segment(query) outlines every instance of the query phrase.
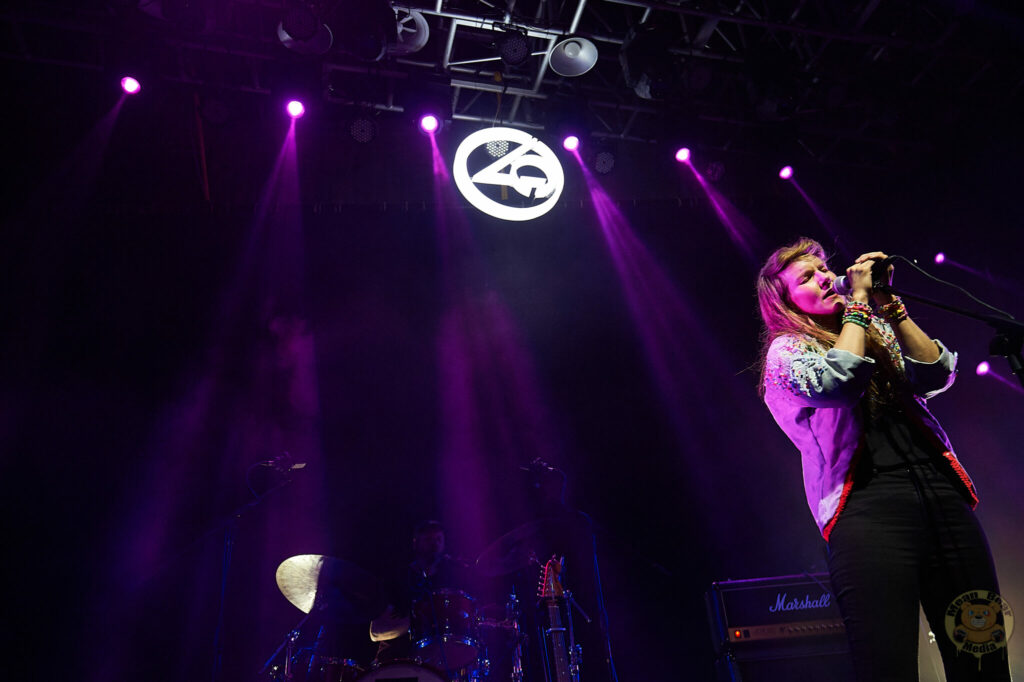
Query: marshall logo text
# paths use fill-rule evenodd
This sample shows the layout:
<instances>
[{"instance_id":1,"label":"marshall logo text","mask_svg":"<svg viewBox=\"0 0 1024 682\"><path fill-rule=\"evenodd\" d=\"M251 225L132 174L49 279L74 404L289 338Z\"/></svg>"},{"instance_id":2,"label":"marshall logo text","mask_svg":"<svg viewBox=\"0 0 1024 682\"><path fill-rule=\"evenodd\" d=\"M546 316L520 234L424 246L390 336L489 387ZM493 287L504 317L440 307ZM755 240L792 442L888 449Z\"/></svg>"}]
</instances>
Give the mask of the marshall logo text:
<instances>
[{"instance_id":1,"label":"marshall logo text","mask_svg":"<svg viewBox=\"0 0 1024 682\"><path fill-rule=\"evenodd\" d=\"M775 605L769 607L770 612L796 611L826 608L830 606L831 602L831 594L826 592L816 599L812 599L808 594L802 598L788 598L787 593L778 593Z\"/></svg>"}]
</instances>

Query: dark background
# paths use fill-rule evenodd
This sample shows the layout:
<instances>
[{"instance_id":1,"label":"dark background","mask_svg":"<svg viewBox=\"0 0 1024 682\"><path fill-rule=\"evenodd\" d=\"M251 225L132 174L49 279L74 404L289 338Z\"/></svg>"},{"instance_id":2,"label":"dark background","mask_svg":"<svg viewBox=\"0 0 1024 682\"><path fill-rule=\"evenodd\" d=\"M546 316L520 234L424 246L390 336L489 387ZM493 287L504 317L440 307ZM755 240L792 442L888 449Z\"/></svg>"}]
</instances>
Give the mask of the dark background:
<instances>
[{"instance_id":1,"label":"dark background","mask_svg":"<svg viewBox=\"0 0 1024 682\"><path fill-rule=\"evenodd\" d=\"M314 101L295 127L295 153L289 156L281 101L254 95L233 121L203 127L211 200L203 198L192 88L158 81L123 102L115 77L43 64L5 63L7 127L4 144L0 422L9 627L18 652L13 665L70 679L194 680L210 674L219 600L225 518L252 499L246 476L249 466L286 450L309 466L239 519L225 595L223 680L250 679L301 615L274 586L274 570L289 555L313 553L342 557L381 575L409 559L411 528L426 517L446 522L451 553L472 559L504 532L551 511L541 492L559 483L520 470L538 456L566 473L569 505L592 517L619 680L710 678L712 656L702 595L712 581L824 570L824 548L804 503L797 455L757 398L758 329L753 286L757 264L774 246L806 234L840 254L879 249L907 256L1013 314L1020 313L1020 112L1014 101L984 108L934 141L947 152L909 159L899 170L794 163L801 186L832 219L826 229L795 189L775 176L782 160L769 153L718 153L726 171L715 187L753 226L746 239L752 259L731 239L670 144L623 145L611 175L597 176L647 255L635 264L642 277L663 271L670 289L652 288L640 313L628 303L580 169L552 135L540 136L563 158L567 189L555 210L523 225L487 219L434 179L429 141L403 116L383 120L372 144L358 144ZM1009 603L1024 604L1020 567L1022 395L1017 384L974 375L992 334L979 323L913 304L915 320L961 354L956 388L931 402L981 491L983 518ZM593 579L578 528L562 547L584 608L597 615ZM966 298L899 265L898 281L919 292L975 308ZM596 630L576 622L585 645L585 679L607 679ZM654 350L643 342L643 314L672 328ZM445 159L471 127L455 123L436 136ZM259 467L248 482L259 492L276 483L275 473ZM930 262L938 250L974 271ZM990 357L994 372L1009 377L1004 360ZM499 598L513 580L505 577L491 587Z\"/></svg>"}]
</instances>

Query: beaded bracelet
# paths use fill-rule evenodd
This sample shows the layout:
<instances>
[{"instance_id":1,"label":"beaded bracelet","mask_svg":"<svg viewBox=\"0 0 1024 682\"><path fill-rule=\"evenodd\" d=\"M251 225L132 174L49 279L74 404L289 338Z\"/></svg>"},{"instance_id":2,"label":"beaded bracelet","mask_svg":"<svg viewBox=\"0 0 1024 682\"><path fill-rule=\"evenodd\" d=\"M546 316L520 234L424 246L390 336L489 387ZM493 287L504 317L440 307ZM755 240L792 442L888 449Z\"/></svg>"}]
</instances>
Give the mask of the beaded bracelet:
<instances>
[{"instance_id":1,"label":"beaded bracelet","mask_svg":"<svg viewBox=\"0 0 1024 682\"><path fill-rule=\"evenodd\" d=\"M899 296L894 296L892 301L878 308L877 313L880 316L891 325L896 325L908 318L908 314L905 305Z\"/></svg>"},{"instance_id":2,"label":"beaded bracelet","mask_svg":"<svg viewBox=\"0 0 1024 682\"><path fill-rule=\"evenodd\" d=\"M869 329L871 321L872 313L871 308L868 304L855 301L851 301L846 304L842 319L842 324L851 323L858 325L865 329Z\"/></svg>"}]
</instances>

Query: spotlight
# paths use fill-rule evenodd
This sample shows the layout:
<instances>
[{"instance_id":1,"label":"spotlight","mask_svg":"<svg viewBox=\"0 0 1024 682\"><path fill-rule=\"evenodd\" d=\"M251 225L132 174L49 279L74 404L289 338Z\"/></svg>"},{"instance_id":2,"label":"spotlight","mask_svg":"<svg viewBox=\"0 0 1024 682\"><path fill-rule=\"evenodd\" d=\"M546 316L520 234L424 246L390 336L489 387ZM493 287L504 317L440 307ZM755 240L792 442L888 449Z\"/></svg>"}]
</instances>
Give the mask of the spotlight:
<instances>
[{"instance_id":1,"label":"spotlight","mask_svg":"<svg viewBox=\"0 0 1024 682\"><path fill-rule=\"evenodd\" d=\"M420 122L420 126L423 131L429 133L434 133L439 129L440 123L439 118L432 114L428 114L421 117Z\"/></svg>"},{"instance_id":2,"label":"spotlight","mask_svg":"<svg viewBox=\"0 0 1024 682\"><path fill-rule=\"evenodd\" d=\"M982 361L977 365L976 370L976 375L981 376L986 375L990 370L990 366L988 361Z\"/></svg>"},{"instance_id":3,"label":"spotlight","mask_svg":"<svg viewBox=\"0 0 1024 682\"><path fill-rule=\"evenodd\" d=\"M787 165L780 169L778 176L782 179L787 180L791 179L793 175L793 171L792 167Z\"/></svg>"},{"instance_id":4,"label":"spotlight","mask_svg":"<svg viewBox=\"0 0 1024 682\"><path fill-rule=\"evenodd\" d=\"M689 161L690 157L690 151L687 147L683 147L678 149L675 155L675 159L679 162L684 163Z\"/></svg>"},{"instance_id":5,"label":"spotlight","mask_svg":"<svg viewBox=\"0 0 1024 682\"><path fill-rule=\"evenodd\" d=\"M289 115L293 118L298 118L303 116L305 112L305 108L302 102L296 100L292 100L287 103L286 108Z\"/></svg>"},{"instance_id":6,"label":"spotlight","mask_svg":"<svg viewBox=\"0 0 1024 682\"><path fill-rule=\"evenodd\" d=\"M138 80L131 76L125 76L119 81L124 92L128 94L136 94L141 90L141 86Z\"/></svg>"},{"instance_id":7,"label":"spotlight","mask_svg":"<svg viewBox=\"0 0 1024 682\"><path fill-rule=\"evenodd\" d=\"M563 142L563 146L566 150L571 151L577 151L580 145L580 141L578 137L574 135L569 135L564 138Z\"/></svg>"},{"instance_id":8,"label":"spotlight","mask_svg":"<svg viewBox=\"0 0 1024 682\"><path fill-rule=\"evenodd\" d=\"M571 77L579 76L587 72L596 64L598 57L598 52L594 43L589 40L578 37L570 37L556 44L550 52L549 65L552 71L562 76Z\"/></svg>"},{"instance_id":9,"label":"spotlight","mask_svg":"<svg viewBox=\"0 0 1024 682\"><path fill-rule=\"evenodd\" d=\"M935 264L940 264L944 263L945 259L946 258L944 252L940 252L935 255L934 260Z\"/></svg>"}]
</instances>

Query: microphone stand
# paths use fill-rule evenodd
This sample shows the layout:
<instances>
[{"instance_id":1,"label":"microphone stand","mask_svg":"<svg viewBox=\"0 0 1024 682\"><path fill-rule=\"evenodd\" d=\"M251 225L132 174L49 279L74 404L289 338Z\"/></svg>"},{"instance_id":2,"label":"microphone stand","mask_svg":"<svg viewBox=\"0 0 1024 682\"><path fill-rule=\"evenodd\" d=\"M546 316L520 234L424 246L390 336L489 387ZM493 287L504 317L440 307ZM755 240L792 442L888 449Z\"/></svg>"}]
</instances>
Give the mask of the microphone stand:
<instances>
[{"instance_id":1,"label":"microphone stand","mask_svg":"<svg viewBox=\"0 0 1024 682\"><path fill-rule=\"evenodd\" d=\"M876 282L873 288L950 312L986 323L995 330L996 335L989 344L989 355L1006 357L1010 368L1024 389L1024 358L1022 358L1022 344L1024 344L1024 323L999 316L971 311L898 289L888 284Z\"/></svg>"},{"instance_id":2,"label":"microphone stand","mask_svg":"<svg viewBox=\"0 0 1024 682\"><path fill-rule=\"evenodd\" d=\"M214 635L214 657L211 675L211 682L218 682L221 673L223 657L223 638L225 607L228 578L234 544L239 522L243 515L257 506L272 494L290 485L293 481L292 477L287 475L292 469L279 472L285 475L279 482L248 502L238 507L217 524L201 536L206 537L222 529L224 530L224 540L221 573L221 579L217 623Z\"/></svg>"},{"instance_id":3,"label":"microphone stand","mask_svg":"<svg viewBox=\"0 0 1024 682\"><path fill-rule=\"evenodd\" d=\"M559 501L562 508L581 517L586 521L590 535L590 539L592 559L592 567L598 611L598 624L602 636L604 648L604 661L608 670L609 682L618 682L617 670L612 653L609 618L606 610L600 572L597 547L597 533L593 519L583 510L570 508L567 503L568 476L562 469L549 465L538 457L531 462L529 467L520 467L521 469L535 473L545 470L557 473L561 476L562 482ZM577 608L589 625L592 621L569 593L567 602ZM571 606L568 612L571 619Z\"/></svg>"}]
</instances>

